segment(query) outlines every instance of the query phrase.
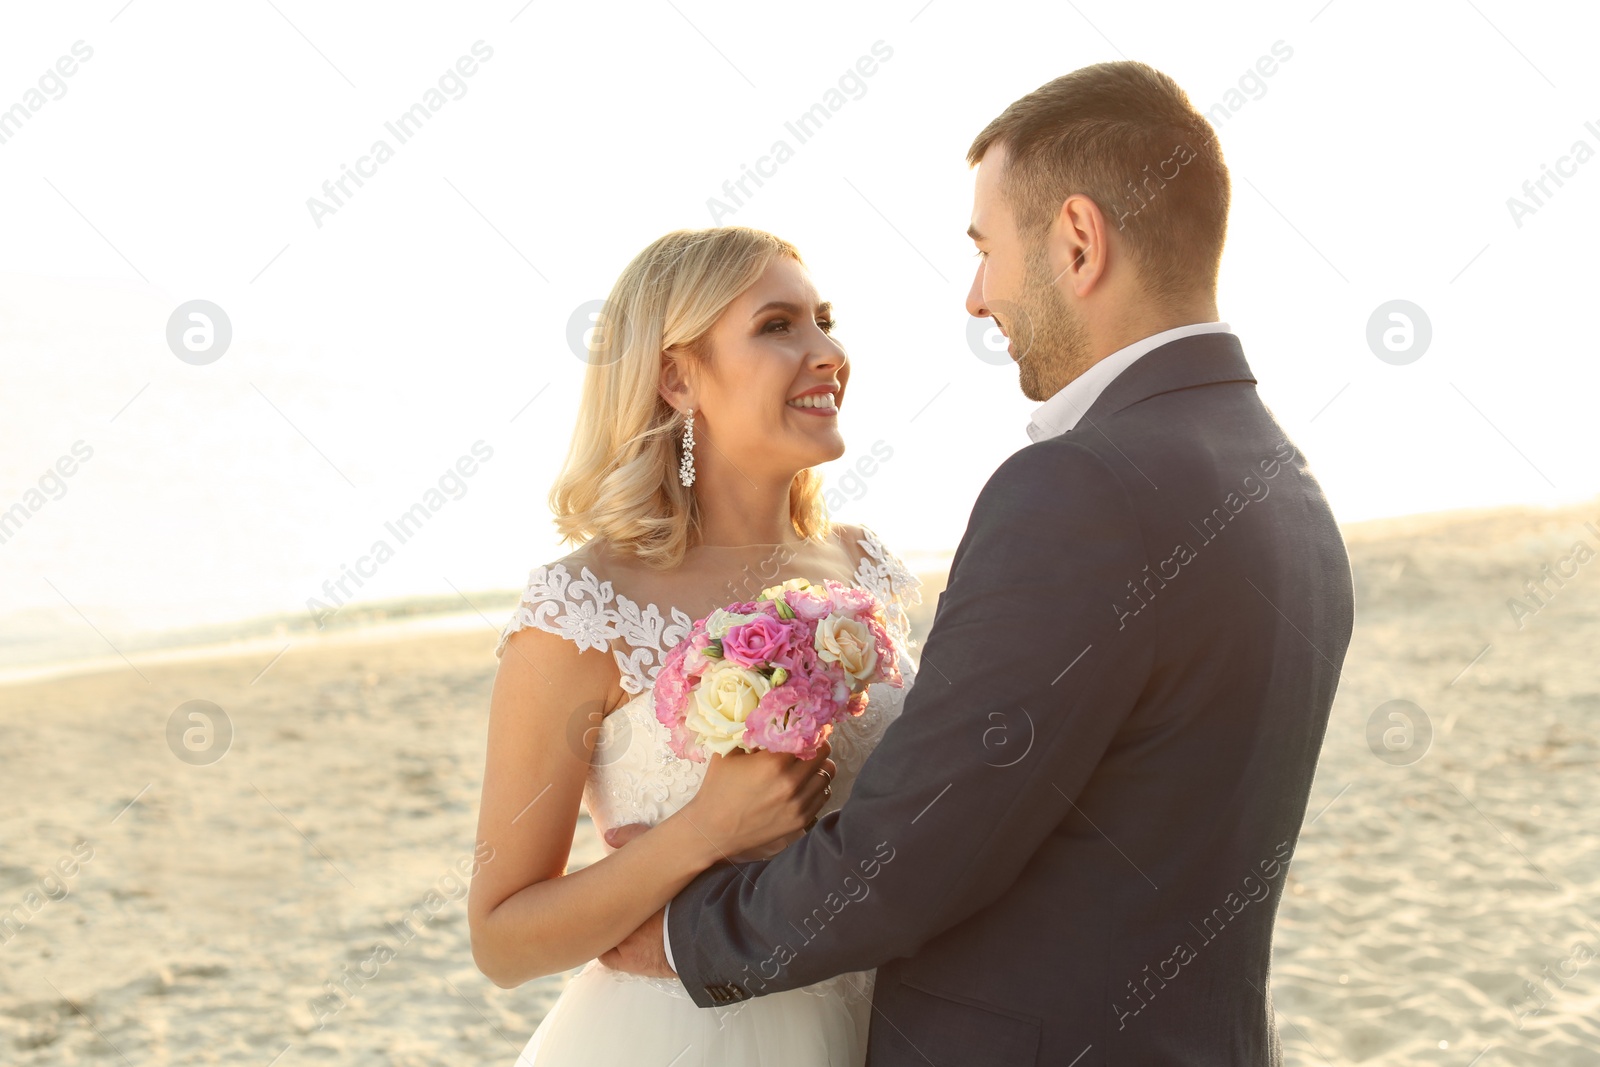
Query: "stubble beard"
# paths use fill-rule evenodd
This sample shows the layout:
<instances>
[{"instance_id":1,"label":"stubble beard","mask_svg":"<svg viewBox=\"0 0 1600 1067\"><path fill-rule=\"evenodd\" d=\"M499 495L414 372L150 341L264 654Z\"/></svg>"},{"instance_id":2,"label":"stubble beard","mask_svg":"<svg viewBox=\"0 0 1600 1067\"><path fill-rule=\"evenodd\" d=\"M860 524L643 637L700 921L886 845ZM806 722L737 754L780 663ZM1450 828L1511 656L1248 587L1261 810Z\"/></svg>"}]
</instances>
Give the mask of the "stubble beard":
<instances>
[{"instance_id":1,"label":"stubble beard","mask_svg":"<svg viewBox=\"0 0 1600 1067\"><path fill-rule=\"evenodd\" d=\"M1018 359L1020 388L1027 398L1037 402L1047 401L1065 385L1079 376L1091 365L1087 330L1081 318L1056 289L1044 242L1042 238L1031 245L1026 253L1023 285L1016 304L1021 314L1013 314L1012 330L1025 334L1020 338L1013 332L1012 340L1021 354Z\"/></svg>"}]
</instances>

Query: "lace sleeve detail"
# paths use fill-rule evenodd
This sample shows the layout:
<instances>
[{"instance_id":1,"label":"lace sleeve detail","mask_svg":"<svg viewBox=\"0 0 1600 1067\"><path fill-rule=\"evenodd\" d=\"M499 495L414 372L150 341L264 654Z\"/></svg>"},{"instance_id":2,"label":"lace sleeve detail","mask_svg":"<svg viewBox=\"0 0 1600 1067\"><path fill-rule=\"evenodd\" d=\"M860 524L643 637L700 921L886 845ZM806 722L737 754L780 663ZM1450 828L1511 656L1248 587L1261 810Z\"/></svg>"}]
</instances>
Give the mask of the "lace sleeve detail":
<instances>
[{"instance_id":1,"label":"lace sleeve detail","mask_svg":"<svg viewBox=\"0 0 1600 1067\"><path fill-rule=\"evenodd\" d=\"M861 524L858 528L861 534L858 543L864 553L857 567L856 580L859 585L875 595L884 603L890 624L903 640L908 637L911 626L904 607L921 603L921 582L902 560L885 546L873 529Z\"/></svg>"},{"instance_id":2,"label":"lace sleeve detail","mask_svg":"<svg viewBox=\"0 0 1600 1067\"><path fill-rule=\"evenodd\" d=\"M562 562L534 567L518 606L501 633L494 653L501 658L510 635L530 625L575 642L580 651L591 649L611 651L621 671L621 687L630 694L639 694L652 684L668 649L688 634L693 622L680 610L672 607L670 625L653 603L642 609L627 597L615 593L611 581L600 581L587 566L581 566L576 579Z\"/></svg>"},{"instance_id":3,"label":"lace sleeve detail","mask_svg":"<svg viewBox=\"0 0 1600 1067\"><path fill-rule=\"evenodd\" d=\"M613 597L612 583L599 581L587 567L581 568L580 577L575 580L563 563L535 567L531 572L520 602L501 634L496 649L496 656L500 657L511 634L530 625L573 641L581 651L593 648L606 652L610 642L619 636L614 613L608 606Z\"/></svg>"}]
</instances>

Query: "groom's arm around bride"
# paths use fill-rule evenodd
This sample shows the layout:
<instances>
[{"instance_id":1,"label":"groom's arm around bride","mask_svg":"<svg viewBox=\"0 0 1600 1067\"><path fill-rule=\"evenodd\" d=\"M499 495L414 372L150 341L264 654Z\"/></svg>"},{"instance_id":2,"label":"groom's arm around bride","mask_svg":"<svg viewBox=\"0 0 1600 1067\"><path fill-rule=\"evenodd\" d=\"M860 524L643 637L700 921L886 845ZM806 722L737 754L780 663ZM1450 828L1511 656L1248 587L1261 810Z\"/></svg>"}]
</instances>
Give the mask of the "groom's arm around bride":
<instances>
[{"instance_id":1,"label":"groom's arm around bride","mask_svg":"<svg viewBox=\"0 0 1600 1067\"><path fill-rule=\"evenodd\" d=\"M1119 228L1098 200L1071 189L1052 200L1049 128L1105 117L1210 130L1170 81L1138 64L1105 64L1061 78L1014 105L979 137L973 233L985 255L968 306L1007 329L1028 396L1041 401L1028 445L1005 461L979 493L903 709L861 771L849 802L771 860L710 868L671 902L667 930L677 972L696 1003L712 1007L877 966L871 1046L872 1063L1265 1063L1277 1056L1268 982L1272 927L1352 625L1351 579L1341 535L1306 461L1261 402L1239 340L1215 319L1214 284L1227 202L1227 175L1217 148L1191 136L1193 158L1161 194L1192 226L1147 213L1170 237ZM1162 297L1162 262L1188 268L1196 288ZM1040 188L1053 209L1039 226L1026 198ZM1172 137L1165 125L1123 156Z\"/></svg>"}]
</instances>

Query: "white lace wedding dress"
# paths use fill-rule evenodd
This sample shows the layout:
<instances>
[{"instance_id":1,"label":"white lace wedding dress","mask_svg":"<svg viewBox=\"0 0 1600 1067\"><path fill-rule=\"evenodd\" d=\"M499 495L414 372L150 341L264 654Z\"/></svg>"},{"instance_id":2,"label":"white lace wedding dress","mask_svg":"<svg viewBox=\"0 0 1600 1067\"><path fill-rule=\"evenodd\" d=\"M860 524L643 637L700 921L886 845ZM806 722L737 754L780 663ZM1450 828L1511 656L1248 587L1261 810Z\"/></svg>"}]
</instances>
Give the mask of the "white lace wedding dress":
<instances>
[{"instance_id":1,"label":"white lace wedding dress","mask_svg":"<svg viewBox=\"0 0 1600 1067\"><path fill-rule=\"evenodd\" d=\"M637 977L605 967L595 959L572 977L517 1059L515 1067L638 1067L824 1067L860 1067L865 1057L874 971L845 974L807 987L753 998L721 1009L696 1007L679 981ZM653 681L666 652L690 630L693 619L673 606L665 618L654 603L642 608L582 565L575 576L560 562L534 568L520 605L500 636L497 657L514 631L532 625L574 641L581 647L612 651L622 673L621 687L633 697L606 717L600 727L583 799L598 832L630 823L656 824L684 804L696 793L706 765L676 758L668 747L668 731L654 718ZM868 527L856 526L837 536L857 542L854 584L875 594L885 604L889 634L900 652L904 688L873 684L863 713L836 726L830 741L837 772L824 814L845 803L860 767L898 712L915 678L905 605L920 603L919 581Z\"/></svg>"}]
</instances>

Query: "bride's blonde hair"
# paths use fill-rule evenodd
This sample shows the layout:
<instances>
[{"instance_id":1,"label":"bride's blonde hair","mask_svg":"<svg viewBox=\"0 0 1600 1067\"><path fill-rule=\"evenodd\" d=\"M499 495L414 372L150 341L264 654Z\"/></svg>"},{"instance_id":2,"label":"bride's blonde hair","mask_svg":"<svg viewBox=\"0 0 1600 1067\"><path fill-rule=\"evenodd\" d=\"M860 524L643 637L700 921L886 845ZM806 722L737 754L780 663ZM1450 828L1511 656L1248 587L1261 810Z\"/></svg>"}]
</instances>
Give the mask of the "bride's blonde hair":
<instances>
[{"instance_id":1,"label":"bride's blonde hair","mask_svg":"<svg viewBox=\"0 0 1600 1067\"><path fill-rule=\"evenodd\" d=\"M675 567L701 535L700 513L693 489L679 484L679 444L685 419L658 392L666 360L710 371L709 331L725 309L781 255L803 264L797 248L772 234L740 225L669 232L639 253L618 278L592 331L579 412L567 458L549 496L561 540L577 544L600 536L655 568ZM809 467L794 475L789 492L790 517L798 535L808 538L829 532L819 472Z\"/></svg>"}]
</instances>

